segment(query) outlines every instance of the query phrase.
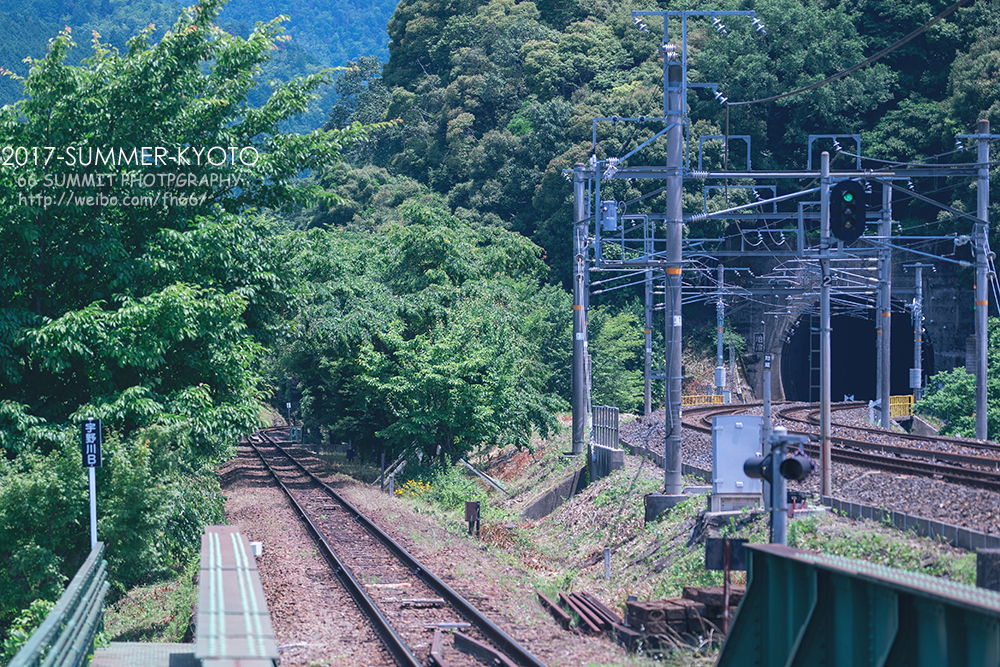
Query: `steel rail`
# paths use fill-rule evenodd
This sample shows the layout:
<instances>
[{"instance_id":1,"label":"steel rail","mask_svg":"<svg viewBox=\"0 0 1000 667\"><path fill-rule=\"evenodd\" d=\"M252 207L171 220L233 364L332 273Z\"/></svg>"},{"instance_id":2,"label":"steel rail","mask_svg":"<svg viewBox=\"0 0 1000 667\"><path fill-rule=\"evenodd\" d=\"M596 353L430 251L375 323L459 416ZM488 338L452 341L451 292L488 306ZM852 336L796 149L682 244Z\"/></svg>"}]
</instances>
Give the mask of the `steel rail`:
<instances>
[{"instance_id":1,"label":"steel rail","mask_svg":"<svg viewBox=\"0 0 1000 667\"><path fill-rule=\"evenodd\" d=\"M832 449L833 461L888 471L934 478L940 477L943 481L1000 492L1000 476L994 473L973 469L963 468L915 459L890 457L839 447ZM810 453L818 453L819 447L809 442L803 448Z\"/></svg>"},{"instance_id":2,"label":"steel rail","mask_svg":"<svg viewBox=\"0 0 1000 667\"><path fill-rule=\"evenodd\" d=\"M310 518L304 507L298 502L270 464L255 443L248 439L249 443L264 465L289 499L330 563L335 574L354 599L363 613L372 621L376 631L397 664L403 667L422 667L421 663L412 652L404 640L395 630L373 600L324 537ZM271 440L272 445L278 446Z\"/></svg>"},{"instance_id":3,"label":"steel rail","mask_svg":"<svg viewBox=\"0 0 1000 667\"><path fill-rule=\"evenodd\" d=\"M1000 452L1000 444L989 441L984 441L966 438L947 436L923 436L910 433L904 433L890 432L893 437L905 440L948 443L973 449L982 449L987 451ZM803 406L782 409L778 416L786 420L815 425L819 423L815 408ZM885 429L870 427L839 425L833 425L869 433L884 435L888 433ZM868 406L864 401L833 406L833 410L844 410ZM795 412L800 412L809 410L808 417L804 419L792 416Z\"/></svg>"},{"instance_id":4,"label":"steel rail","mask_svg":"<svg viewBox=\"0 0 1000 667\"><path fill-rule=\"evenodd\" d=\"M945 481L978 488L1000 491L1000 461L990 458L920 449L850 439L834 435L831 440L836 446L831 452L834 462L843 463L893 472L930 477L939 477ZM697 410L699 418L688 424L691 429L711 434L711 418L723 414L728 414L745 409L749 405L710 406ZM935 460L979 466L979 468L959 468L954 465L935 463ZM807 409L799 406L778 411L778 417L787 418L784 414ZM861 403L846 403L834 408L842 410L855 408L867 404ZM818 454L818 446L808 442L804 448L811 454ZM876 450L896 455L891 456L869 453L859 450ZM814 435L808 432L788 430L790 434ZM888 433L893 436L903 434Z\"/></svg>"},{"instance_id":5,"label":"steel rail","mask_svg":"<svg viewBox=\"0 0 1000 667\"><path fill-rule=\"evenodd\" d=\"M353 518L363 526L412 570L415 575L455 607L459 612L467 618L493 643L522 667L545 667L544 663L539 660L492 622L453 589L426 568L414 557L331 487L309 470L283 447L265 433L260 433L276 448L286 455L294 464L322 487L351 514Z\"/></svg>"}]
</instances>

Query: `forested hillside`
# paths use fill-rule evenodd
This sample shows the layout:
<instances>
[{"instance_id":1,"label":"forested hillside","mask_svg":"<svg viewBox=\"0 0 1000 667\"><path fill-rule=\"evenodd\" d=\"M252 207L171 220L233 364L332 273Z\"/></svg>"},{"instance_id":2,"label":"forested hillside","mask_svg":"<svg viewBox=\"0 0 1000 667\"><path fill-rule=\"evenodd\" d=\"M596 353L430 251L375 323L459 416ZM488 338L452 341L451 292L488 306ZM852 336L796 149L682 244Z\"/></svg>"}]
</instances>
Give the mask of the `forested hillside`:
<instances>
[{"instance_id":1,"label":"forested hillside","mask_svg":"<svg viewBox=\"0 0 1000 667\"><path fill-rule=\"evenodd\" d=\"M116 590L176 572L192 555L202 523L218 520L221 501L213 470L271 406L288 403L315 437L351 443L366 460L407 451L441 463L498 442L526 445L531 433L548 433L569 396L571 187L561 170L590 159L624 155L663 126L603 123L592 146L593 117L656 117L662 113L661 25L649 18L649 34L636 29L632 9L681 8L680 2L605 0L402 0L388 24L389 58L383 64L373 23L385 5L291 3L205 0L179 18L175 3L36 2L0 4L18 30L4 34L0 56L13 62L3 90L21 101L0 111L2 145L125 149L135 146L252 148L261 159L159 165L14 163L0 168L0 566L0 640L20 611L37 599L53 600L86 553L86 486L76 442L80 419L93 415L105 420L106 464L98 473L100 526ZM704 88L691 90L689 141L726 132L751 136L756 169L802 169L808 133L861 134L865 159L918 161L956 152L955 134L972 132L984 116L1000 128L1000 4L974 0L877 63L830 84L774 102L727 107ZM689 79L714 84L732 102L754 100L797 89L864 60L935 17L949 2L771 0L698 2L684 9L755 9L768 28L763 36L744 18L727 19L726 35L705 18L689 22ZM635 293L595 296L589 313L594 401L635 411L642 402L642 327ZM894 210L904 232L964 230L964 223L914 201ZM607 181L605 194L642 210L663 209L659 182ZM338 95L324 130L301 135L283 131L325 87ZM961 210L975 209L975 188L927 181L912 188ZM44 177L116 176L78 186L67 205L44 201ZM135 185L135 175L193 176L188 186L146 188ZM664 164L664 146L655 141L632 164ZM691 182L684 191L686 211L701 210L701 183ZM721 141L706 142L706 169L722 167ZM690 226L691 235L718 236L726 231L718 221ZM292 16L284 42L278 24L252 25L282 12ZM256 82L277 75L307 75L272 90ZM316 71L347 57L356 65L335 75ZM835 167L853 162L853 144L834 155ZM25 47L56 37L47 56ZM102 34L92 49L91 28Z\"/></svg>"},{"instance_id":2,"label":"forested hillside","mask_svg":"<svg viewBox=\"0 0 1000 667\"><path fill-rule=\"evenodd\" d=\"M278 52L263 68L259 81L282 80L343 64L361 56L373 56L384 60L388 58L386 24L395 7L395 0L349 0L335 2L312 0L274 0L266 2L251 0L230 0L220 13L217 24L235 35L246 37L258 21L269 21L281 15L287 16L285 31L290 40L277 43ZM124 51L128 39L150 24L157 26L151 37L158 40L173 24L181 9L193 3L189 0L131 0L127 2L111 2L107 0L0 0L0 24L7 27L0 42L0 66L21 76L27 73L24 57L39 58L44 55L47 41L68 25L79 44L90 44L92 31L99 33L103 42ZM286 127L305 132L323 124L326 113L335 100L331 90L326 90L307 113L286 123ZM22 86L8 78L0 78L0 105L14 102L23 95ZM262 104L267 95L266 87L250 93L255 104ZM88 55L85 48L69 56L76 62Z\"/></svg>"},{"instance_id":3,"label":"forested hillside","mask_svg":"<svg viewBox=\"0 0 1000 667\"><path fill-rule=\"evenodd\" d=\"M919 3L871 1L821 3L787 0L676 3L402 0L389 25L391 57L382 74L357 89L355 119L401 119L401 123L379 135L357 159L421 183L444 196L453 209L474 211L478 219L523 233L544 248L555 279L568 285L569 188L559 171L591 157L591 118L662 114L662 64L656 52L663 26L650 19L649 35L634 28L631 10L659 6L671 9L754 9L767 26L767 36L758 35L746 19L728 18L728 35L720 35L709 20L690 21L688 80L715 84L731 102L754 100L794 90L858 63L924 24L951 3L946 0ZM969 5L870 67L822 87L771 103L729 107L729 133L751 135L755 169L804 168L808 134L861 133L863 155L886 160L915 161L955 150L954 134L974 132L978 117L1000 123L1000 32L1000 5L981 1ZM691 139L726 132L726 109L705 89L690 93ZM597 157L620 156L653 133L630 124L599 127ZM607 186L618 201L634 199L659 184L612 182ZM355 200L317 219L320 224L344 223L368 202ZM721 167L721 142L709 142L710 168ZM943 196L968 209L970 193L949 191ZM356 177L345 172L343 191L353 197ZM895 213L916 218L933 210L913 207ZM699 186L692 184L690 206L700 208ZM662 162L663 155L653 147L644 159ZM733 160L745 161L745 150L735 144ZM690 230L711 238L722 229ZM854 158L835 155L835 167ZM663 197L648 201L656 209Z\"/></svg>"},{"instance_id":4,"label":"forested hillside","mask_svg":"<svg viewBox=\"0 0 1000 667\"><path fill-rule=\"evenodd\" d=\"M520 234L542 247L550 283L570 287L571 185L561 172L579 162L623 155L651 136L660 124L602 123L592 146L592 118L655 116L663 114L663 67L657 53L663 24L648 16L649 32L636 29L632 9L680 9L681 3L603 2L516 2L512 0L402 0L389 25L391 59L382 68L376 60L361 59L356 69L339 74L340 97L328 126L339 127L350 121L394 121L349 151L351 164L323 176L321 181L343 199L298 219L299 225L341 232L377 229L386 218L386 201L407 192L436 198L459 219ZM972 2L873 65L819 88L764 104L721 106L708 89L691 89L689 145L696 148L703 135L750 135L755 169L803 169L809 134L859 134L866 167L879 168L887 161L972 160L974 155L954 135L973 131L979 117L1000 123L1000 37L1000 8L994 3ZM761 0L753 3L715 2L683 3L684 10L755 9L768 28L759 34L747 18L729 17L721 31L707 18L689 21L689 81L714 84L730 102L751 101L793 91L859 63L927 23L950 3L868 2L817 3L794 0ZM595 400L634 410L641 406L641 309L635 292L593 297L590 324ZM893 209L904 233L968 231L964 220L939 216L932 206L903 199ZM359 430L311 410L332 380L305 373L295 376L307 423L330 425L332 438L362 438ZM628 212L663 210L664 200L658 181L604 181L602 197L635 202ZM909 185L960 210L975 209L975 189L928 181ZM726 234L724 221L691 223L686 234L714 239ZM664 164L664 145L659 141L631 159L630 164ZM310 364L320 368L354 352L314 347ZM706 169L722 169L721 140L706 141ZM833 155L835 168L853 164L856 147L845 139ZM701 184L691 181L684 192L686 211L701 210ZM745 164L746 149L736 146L731 161ZM737 203L751 194L745 190L729 193ZM654 332L654 349L663 349L659 330ZM567 366L552 377L568 378Z\"/></svg>"}]
</instances>

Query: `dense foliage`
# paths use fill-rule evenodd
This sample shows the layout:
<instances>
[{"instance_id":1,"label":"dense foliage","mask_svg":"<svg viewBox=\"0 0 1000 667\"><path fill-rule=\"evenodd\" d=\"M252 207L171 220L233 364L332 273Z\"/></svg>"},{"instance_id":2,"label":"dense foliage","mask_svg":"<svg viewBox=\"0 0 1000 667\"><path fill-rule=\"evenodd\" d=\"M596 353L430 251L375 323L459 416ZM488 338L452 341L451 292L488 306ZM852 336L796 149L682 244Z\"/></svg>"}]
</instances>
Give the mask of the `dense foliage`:
<instances>
[{"instance_id":1,"label":"dense foliage","mask_svg":"<svg viewBox=\"0 0 1000 667\"><path fill-rule=\"evenodd\" d=\"M555 428L554 411L564 405L551 391L552 385L568 375L571 330L565 324L569 298L557 288L540 286L546 269L539 257L541 251L523 236L501 229L470 224L453 216L438 198L420 189L378 220L373 220L374 231L314 229L285 237L281 248L299 282L301 310L295 321L294 343L282 352L282 365L302 390L301 410L309 425L325 428L334 442L349 441L365 455L384 451L394 456L405 450L455 459L484 444L513 442L526 447L532 432L548 433Z\"/></svg>"},{"instance_id":2,"label":"dense foliage","mask_svg":"<svg viewBox=\"0 0 1000 667\"><path fill-rule=\"evenodd\" d=\"M380 77L367 69L367 83L355 77L346 95L356 99L357 118L403 120L354 154L357 165L372 163L416 180L446 197L453 210L471 210L485 222L521 232L543 247L554 278L568 285L571 261L567 252L571 189L559 171L590 158L593 117L662 115L662 62L656 57L663 26L649 16L649 35L635 29L630 11L656 7L673 10L754 9L767 26L767 36L756 33L747 19L727 16L728 35L720 36L707 18L689 20L689 81L715 84L732 101L757 99L799 88L854 64L920 26L951 3L946 1L813 3L796 0L758 0L752 3L722 2L516 2L512 0L402 0L389 26L391 56ZM876 64L823 87L771 103L729 107L729 116L708 91L691 89L691 150L697 151L699 136L729 133L751 136L753 166L758 169L799 169L805 166L808 134L861 133L861 153L874 158L914 161L953 151L955 134L975 132L975 121L984 114L996 124L1000 90L995 73L1000 10L995 3L977 2L961 10ZM657 126L603 123L598 126L597 157L621 156L652 135ZM965 210L975 206L973 190L917 181L913 187ZM937 211L919 202L898 201L893 214L922 233ZM605 193L622 202L652 193L658 182L606 182ZM663 142L655 142L629 163L663 164ZM705 143L705 168L722 167L721 141ZM690 226L691 236L716 237L725 230L716 222ZM688 211L702 208L701 184L691 183L685 198ZM844 140L833 167L853 163L854 144ZM663 210L661 194L629 208ZM747 159L741 143L734 142L730 159L740 165ZM672 40L679 40L679 24L671 26Z\"/></svg>"},{"instance_id":3,"label":"dense foliage","mask_svg":"<svg viewBox=\"0 0 1000 667\"><path fill-rule=\"evenodd\" d=\"M335 163L343 146L364 132L359 127L301 135L281 135L277 124L302 111L330 72L318 73L277 88L263 107L249 107L247 96L280 35L278 23L261 24L244 40L214 27L220 0L207 0L185 12L159 43L151 44L146 31L132 38L124 55L95 40L92 55L80 66L66 64L74 42L67 30L52 40L46 57L33 62L24 86L27 99L0 109L0 145L40 148L39 159L12 161L0 170L0 439L0 627L37 597L53 599L88 551L86 473L80 468L79 422L89 415L104 420L105 466L98 471L99 535L107 544L111 578L119 588L172 570L196 549L203 524L221 519L221 501L213 467L259 419L261 356L281 327L278 272L271 228L259 211L304 201L312 191L290 181L304 169ZM144 146L191 152L189 165L180 160L153 163L118 159L81 165L79 156L93 150L128 152ZM191 153L217 146L251 150L244 160L196 160Z\"/></svg>"},{"instance_id":4,"label":"dense foliage","mask_svg":"<svg viewBox=\"0 0 1000 667\"><path fill-rule=\"evenodd\" d=\"M257 22L267 22L281 15L287 16L286 28L289 40L277 43L271 59L264 64L259 79L287 81L297 76L314 73L331 66L338 66L361 56L388 58L386 24L395 6L394 0L349 0L332 3L321 3L314 0L284 0L268 2L253 0L231 0L221 11L217 22L222 28L236 36L248 38ZM27 75L28 65L21 61L27 57L39 58L45 53L48 40L65 26L88 39L95 30L107 44L124 51L128 40L142 29L152 25L151 38L157 42L172 25L182 8L193 3L189 0L131 0L127 3L101 0L0 0L0 24L17 29L6 30L0 44L0 67L22 76ZM285 120L285 126L306 132L323 124L326 110L337 100L332 89L323 89L319 100L305 113ZM0 77L0 105L20 99L22 91L15 81ZM268 89L249 92L253 103L260 105L267 99Z\"/></svg>"},{"instance_id":5,"label":"dense foliage","mask_svg":"<svg viewBox=\"0 0 1000 667\"><path fill-rule=\"evenodd\" d=\"M915 403L914 410L919 414L928 414L940 419L944 424L941 433L973 438L976 437L976 389L975 376L967 372L964 367L957 367L951 370L940 372L934 375L921 401ZM987 366L987 437L992 440L1000 439L1000 319L991 316L988 321Z\"/></svg>"}]
</instances>

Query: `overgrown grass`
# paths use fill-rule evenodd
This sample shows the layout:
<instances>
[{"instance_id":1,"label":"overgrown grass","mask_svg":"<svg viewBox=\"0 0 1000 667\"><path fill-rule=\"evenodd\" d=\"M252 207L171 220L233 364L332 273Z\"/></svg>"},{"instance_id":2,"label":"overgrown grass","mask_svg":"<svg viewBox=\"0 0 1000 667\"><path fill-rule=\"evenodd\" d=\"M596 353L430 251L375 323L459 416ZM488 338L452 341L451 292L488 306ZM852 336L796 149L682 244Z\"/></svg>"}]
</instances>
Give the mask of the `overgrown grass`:
<instances>
[{"instance_id":1,"label":"overgrown grass","mask_svg":"<svg viewBox=\"0 0 1000 667\"><path fill-rule=\"evenodd\" d=\"M621 612L629 594L645 600L680 596L685 586L721 586L723 573L705 570L705 538L711 536L744 538L755 544L768 542L768 521L765 512L745 510L720 526L707 526L701 517L707 504L705 495L693 496L649 523L644 522L644 495L662 489L662 470L627 456L628 466L593 484L541 521L526 521L519 511L544 489L551 488L582 461L562 456L566 443L539 443L529 460L501 450L476 461L487 473L503 477L506 488L514 493L512 500L490 489L460 466L421 472L422 479L405 484L397 495L422 513L427 513L458 539L466 533L462 510L466 500L482 501L483 541L502 565L512 567L518 585L528 585L554 598L561 591L588 590ZM828 514L801 516L789 522L789 546L848 557L968 583L975 581L975 555L869 521L861 522ZM676 650L658 662L647 656L629 656L628 665L694 666L711 664L715 654L709 646L719 637L706 637L702 650ZM605 580L602 554L606 546L612 553L611 577ZM730 580L737 585L747 583L744 572L733 572Z\"/></svg>"},{"instance_id":2,"label":"overgrown grass","mask_svg":"<svg viewBox=\"0 0 1000 667\"><path fill-rule=\"evenodd\" d=\"M197 553L178 577L164 583L134 588L118 601L106 608L104 619L104 634L109 641L134 642L164 642L169 643L193 641L193 614L197 607L199 560Z\"/></svg>"},{"instance_id":3,"label":"overgrown grass","mask_svg":"<svg viewBox=\"0 0 1000 667\"><path fill-rule=\"evenodd\" d=\"M976 554L959 550L930 539L918 537L912 533L904 533L890 527L868 520L858 522L830 515L819 516L813 515L789 523L788 545L798 548L852 558L909 571L947 578L957 582L975 585L976 575Z\"/></svg>"}]
</instances>

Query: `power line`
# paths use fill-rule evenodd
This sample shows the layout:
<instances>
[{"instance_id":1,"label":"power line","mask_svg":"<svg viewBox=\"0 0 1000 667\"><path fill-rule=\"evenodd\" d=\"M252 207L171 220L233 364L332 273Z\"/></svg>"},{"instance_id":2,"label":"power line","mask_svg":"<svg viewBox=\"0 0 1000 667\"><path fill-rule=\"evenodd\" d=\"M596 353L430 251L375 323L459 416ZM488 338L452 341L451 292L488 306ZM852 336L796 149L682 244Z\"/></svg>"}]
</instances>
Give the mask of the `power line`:
<instances>
[{"instance_id":1,"label":"power line","mask_svg":"<svg viewBox=\"0 0 1000 667\"><path fill-rule=\"evenodd\" d=\"M889 46L863 61L851 67L841 71L823 80L793 91L761 99L749 101L728 102L726 106L746 105L769 102L788 97L814 89L844 77L875 62L883 57L896 50L923 33L937 23L956 11L960 7L969 0L959 0L923 26L910 33L895 43Z\"/></svg>"}]
</instances>

